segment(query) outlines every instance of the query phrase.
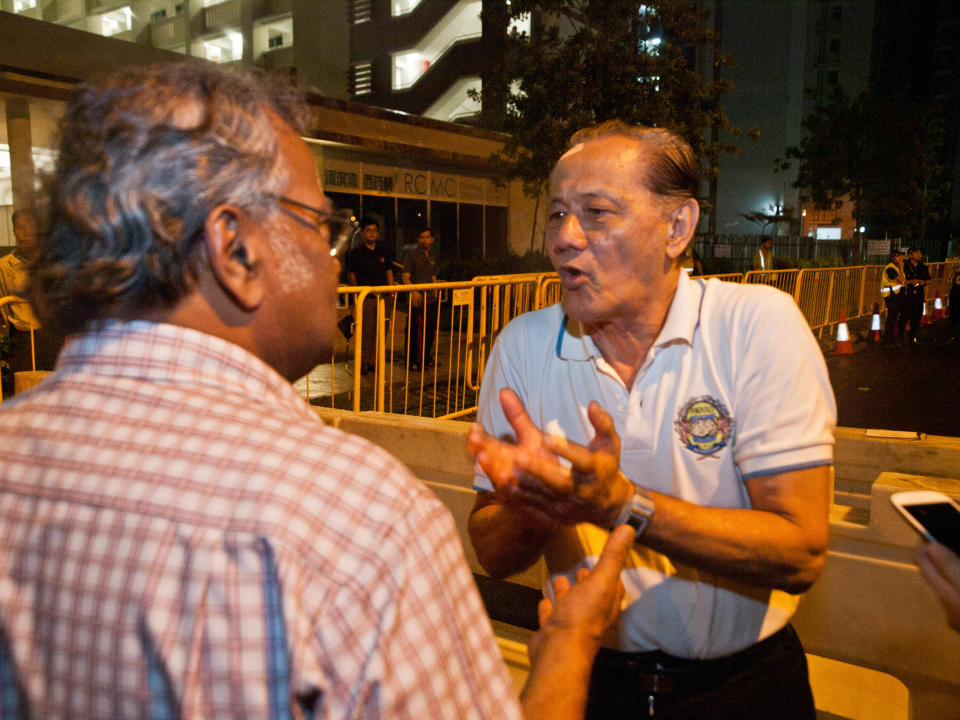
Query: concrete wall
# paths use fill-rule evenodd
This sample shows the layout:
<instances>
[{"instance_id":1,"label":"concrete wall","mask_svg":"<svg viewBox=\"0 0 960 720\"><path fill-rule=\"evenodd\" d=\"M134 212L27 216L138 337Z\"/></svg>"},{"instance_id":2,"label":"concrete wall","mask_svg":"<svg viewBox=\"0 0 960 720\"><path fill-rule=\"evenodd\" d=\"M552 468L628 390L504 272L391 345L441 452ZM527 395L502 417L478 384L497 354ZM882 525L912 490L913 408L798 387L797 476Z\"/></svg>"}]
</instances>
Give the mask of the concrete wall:
<instances>
[{"instance_id":1,"label":"concrete wall","mask_svg":"<svg viewBox=\"0 0 960 720\"><path fill-rule=\"evenodd\" d=\"M842 428L837 431L836 467L837 503L831 506L829 556L824 574L802 601L794 623L810 656L811 676L818 708L830 707L823 717L871 718L903 717L904 687L908 690L911 715L916 718L957 718L960 714L960 638L948 628L934 595L922 580L912 556L920 537L896 514L889 501L890 493L907 489L935 489L960 496L960 472L960 439L933 437L911 440L868 438L863 430ZM330 424L370 439L403 460L448 506L457 521L468 561L475 572L481 572L465 531L466 519L473 502L472 461L464 449L468 423L318 409L318 414ZM506 649L504 654L516 678L523 678L523 667L510 643L518 639L497 629ZM538 565L510 580L539 588L542 568Z\"/></svg>"}]
</instances>

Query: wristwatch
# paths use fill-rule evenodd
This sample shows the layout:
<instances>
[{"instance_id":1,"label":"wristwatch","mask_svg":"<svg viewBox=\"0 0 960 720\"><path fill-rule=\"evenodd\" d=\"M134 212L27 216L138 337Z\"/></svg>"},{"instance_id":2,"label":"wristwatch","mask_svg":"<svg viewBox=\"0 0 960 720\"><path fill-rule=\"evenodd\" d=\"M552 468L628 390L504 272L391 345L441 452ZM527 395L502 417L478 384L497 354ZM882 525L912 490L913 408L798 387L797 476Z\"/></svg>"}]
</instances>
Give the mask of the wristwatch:
<instances>
[{"instance_id":1,"label":"wristwatch","mask_svg":"<svg viewBox=\"0 0 960 720\"><path fill-rule=\"evenodd\" d=\"M626 502L615 523L615 527L624 524L629 524L635 529L637 537L642 533L652 518L655 507L652 497L647 490L635 485L632 497Z\"/></svg>"}]
</instances>

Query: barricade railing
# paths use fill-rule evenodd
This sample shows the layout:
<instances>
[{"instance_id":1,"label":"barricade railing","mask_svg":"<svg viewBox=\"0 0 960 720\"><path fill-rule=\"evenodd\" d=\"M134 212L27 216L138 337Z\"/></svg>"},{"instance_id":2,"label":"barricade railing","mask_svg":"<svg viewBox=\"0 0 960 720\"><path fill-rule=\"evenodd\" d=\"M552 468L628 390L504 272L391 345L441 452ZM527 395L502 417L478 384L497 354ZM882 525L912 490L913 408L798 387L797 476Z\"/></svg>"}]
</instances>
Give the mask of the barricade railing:
<instances>
[{"instance_id":1,"label":"barricade railing","mask_svg":"<svg viewBox=\"0 0 960 720\"><path fill-rule=\"evenodd\" d=\"M499 332L513 317L560 301L563 289L556 272L511 275L479 276L470 281L369 287L342 286L338 289L342 331L352 334L351 343L338 334L332 359L296 383L298 391L314 404L356 411L370 410L439 418L454 418L475 412L477 394L490 350ZM879 290L883 265L855 267L758 271L705 276L725 281L768 284L792 295L812 330L819 334L839 323L841 310L848 320L871 314L874 304L881 301ZM931 300L938 291L944 299L948 293L952 272L951 263L930 263L931 282L926 293ZM412 294L416 292L427 300L427 313L411 313ZM0 307L23 299L10 295L0 299ZM437 362L432 364L427 348L431 348ZM366 364L372 365L371 372L363 372ZM424 319L415 325L415 315Z\"/></svg>"},{"instance_id":2,"label":"barricade railing","mask_svg":"<svg viewBox=\"0 0 960 720\"><path fill-rule=\"evenodd\" d=\"M786 269L784 270L748 271L744 276L742 282L749 284L766 284L777 288L793 296L796 292L797 280L800 271L796 269Z\"/></svg>"},{"instance_id":3,"label":"barricade railing","mask_svg":"<svg viewBox=\"0 0 960 720\"><path fill-rule=\"evenodd\" d=\"M332 361L317 368L296 384L299 391L315 404L358 411L369 410L442 418L458 417L473 412L486 358L499 331L515 316L536 308L544 273L513 276L491 276L470 281L366 287L340 287L341 330L351 333L350 343L337 335ZM426 301L427 312L412 311L414 292Z\"/></svg>"}]
</instances>

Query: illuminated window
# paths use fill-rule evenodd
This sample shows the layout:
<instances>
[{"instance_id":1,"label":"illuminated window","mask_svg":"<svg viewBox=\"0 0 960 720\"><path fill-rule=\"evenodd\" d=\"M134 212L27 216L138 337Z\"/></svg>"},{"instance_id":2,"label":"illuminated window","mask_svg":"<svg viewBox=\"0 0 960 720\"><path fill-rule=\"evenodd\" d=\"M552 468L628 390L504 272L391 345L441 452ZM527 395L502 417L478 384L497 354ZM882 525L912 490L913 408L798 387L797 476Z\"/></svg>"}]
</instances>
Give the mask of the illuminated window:
<instances>
[{"instance_id":1,"label":"illuminated window","mask_svg":"<svg viewBox=\"0 0 960 720\"><path fill-rule=\"evenodd\" d=\"M36 8L36 0L13 0L13 11L17 13Z\"/></svg>"},{"instance_id":2,"label":"illuminated window","mask_svg":"<svg viewBox=\"0 0 960 720\"><path fill-rule=\"evenodd\" d=\"M254 23L252 36L254 60L259 59L263 53L272 50L292 46L295 40L294 36L292 14L273 18L268 21Z\"/></svg>"},{"instance_id":3,"label":"illuminated window","mask_svg":"<svg viewBox=\"0 0 960 720\"><path fill-rule=\"evenodd\" d=\"M359 24L371 21L371 0L354 0L352 7L351 15L353 24Z\"/></svg>"},{"instance_id":4,"label":"illuminated window","mask_svg":"<svg viewBox=\"0 0 960 720\"><path fill-rule=\"evenodd\" d=\"M639 41L639 51L652 56L658 55L663 40L659 37L654 37L648 39Z\"/></svg>"},{"instance_id":5,"label":"illuminated window","mask_svg":"<svg viewBox=\"0 0 960 720\"><path fill-rule=\"evenodd\" d=\"M94 32L107 37L126 32L132 29L132 21L133 15L130 7L123 7L116 10L97 16L92 16L88 19L91 25L90 29Z\"/></svg>"},{"instance_id":6,"label":"illuminated window","mask_svg":"<svg viewBox=\"0 0 960 720\"><path fill-rule=\"evenodd\" d=\"M448 122L454 122L476 116L481 110L480 102L471 98L468 94L469 90L482 91L481 77L463 77L456 82L422 114L427 117Z\"/></svg>"},{"instance_id":7,"label":"illuminated window","mask_svg":"<svg viewBox=\"0 0 960 720\"><path fill-rule=\"evenodd\" d=\"M531 17L530 13L524 13L524 14L512 20L508 28L508 35L515 31L520 35L524 35L529 36L531 33Z\"/></svg>"},{"instance_id":8,"label":"illuminated window","mask_svg":"<svg viewBox=\"0 0 960 720\"><path fill-rule=\"evenodd\" d=\"M202 41L194 46L194 54L216 63L223 63L236 61L242 59L243 49L243 37L239 32L227 31L220 37Z\"/></svg>"},{"instance_id":9,"label":"illuminated window","mask_svg":"<svg viewBox=\"0 0 960 720\"><path fill-rule=\"evenodd\" d=\"M368 94L372 92L372 64L368 62L354 64L352 68L352 91L355 96Z\"/></svg>"},{"instance_id":10,"label":"illuminated window","mask_svg":"<svg viewBox=\"0 0 960 720\"><path fill-rule=\"evenodd\" d=\"M415 48L405 51L392 54L393 75L392 86L394 90L406 89L413 86L431 64L444 55L455 43L465 40L480 38L482 34L482 24L480 18L481 0L462 0L447 13L421 41Z\"/></svg>"},{"instance_id":11,"label":"illuminated window","mask_svg":"<svg viewBox=\"0 0 960 720\"><path fill-rule=\"evenodd\" d=\"M408 14L414 10L421 2L423 0L392 0L392 4L391 13L393 17L397 17Z\"/></svg>"}]
</instances>

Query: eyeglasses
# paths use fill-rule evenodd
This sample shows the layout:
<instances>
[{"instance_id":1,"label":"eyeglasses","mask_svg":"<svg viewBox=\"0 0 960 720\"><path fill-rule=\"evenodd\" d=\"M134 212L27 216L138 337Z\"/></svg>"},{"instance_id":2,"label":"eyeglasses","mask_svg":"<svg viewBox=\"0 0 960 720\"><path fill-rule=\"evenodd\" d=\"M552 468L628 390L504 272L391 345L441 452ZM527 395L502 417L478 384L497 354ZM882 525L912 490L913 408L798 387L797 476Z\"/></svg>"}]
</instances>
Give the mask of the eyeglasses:
<instances>
[{"instance_id":1,"label":"eyeglasses","mask_svg":"<svg viewBox=\"0 0 960 720\"><path fill-rule=\"evenodd\" d=\"M341 259L346 251L350 248L352 239L360 230L359 224L350 210L340 210L329 212L281 195L273 195L277 202L279 209L295 221L319 233L325 224L329 229L330 237L331 256ZM312 221L305 218L293 209L310 213L313 217Z\"/></svg>"}]
</instances>

